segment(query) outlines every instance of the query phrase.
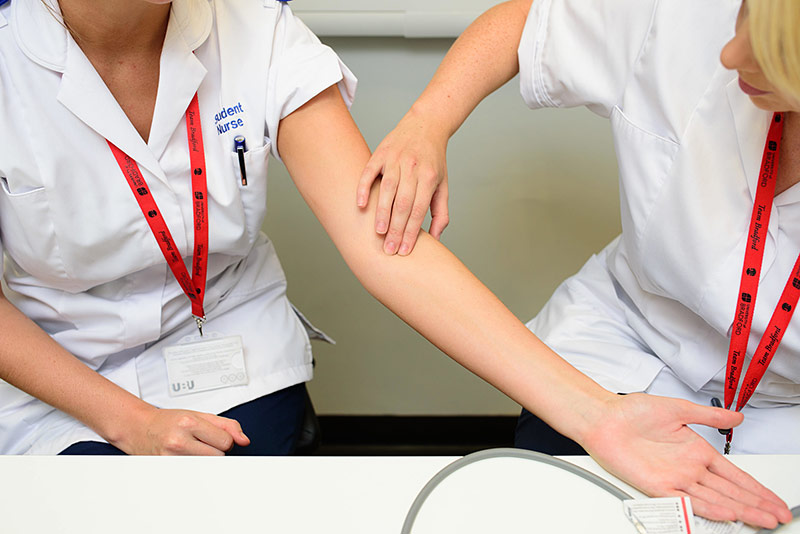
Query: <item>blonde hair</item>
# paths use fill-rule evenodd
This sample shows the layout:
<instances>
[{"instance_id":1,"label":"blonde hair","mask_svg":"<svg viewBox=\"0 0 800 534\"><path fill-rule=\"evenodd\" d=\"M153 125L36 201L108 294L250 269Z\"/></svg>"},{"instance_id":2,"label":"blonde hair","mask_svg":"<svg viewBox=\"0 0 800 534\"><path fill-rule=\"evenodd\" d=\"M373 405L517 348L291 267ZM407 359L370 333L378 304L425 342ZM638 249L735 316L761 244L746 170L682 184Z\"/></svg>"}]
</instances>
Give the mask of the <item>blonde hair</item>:
<instances>
[{"instance_id":1,"label":"blonde hair","mask_svg":"<svg viewBox=\"0 0 800 534\"><path fill-rule=\"evenodd\" d=\"M748 4L752 47L755 57L768 80L783 94L800 103L800 2L796 0L745 0Z\"/></svg>"}]
</instances>

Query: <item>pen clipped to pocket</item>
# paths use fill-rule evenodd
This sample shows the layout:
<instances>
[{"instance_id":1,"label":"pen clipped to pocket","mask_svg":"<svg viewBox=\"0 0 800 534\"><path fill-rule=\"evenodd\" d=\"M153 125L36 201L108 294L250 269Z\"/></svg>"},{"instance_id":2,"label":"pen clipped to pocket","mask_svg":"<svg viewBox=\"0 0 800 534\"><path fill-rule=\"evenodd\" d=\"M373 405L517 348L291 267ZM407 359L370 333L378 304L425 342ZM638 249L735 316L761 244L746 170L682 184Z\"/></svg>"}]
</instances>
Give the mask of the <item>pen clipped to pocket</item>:
<instances>
[{"instance_id":1,"label":"pen clipped to pocket","mask_svg":"<svg viewBox=\"0 0 800 534\"><path fill-rule=\"evenodd\" d=\"M247 150L246 140L244 136L239 135L234 138L234 149L237 154L240 169L241 181L242 186L247 186L247 176L245 160L245 153Z\"/></svg>"}]
</instances>

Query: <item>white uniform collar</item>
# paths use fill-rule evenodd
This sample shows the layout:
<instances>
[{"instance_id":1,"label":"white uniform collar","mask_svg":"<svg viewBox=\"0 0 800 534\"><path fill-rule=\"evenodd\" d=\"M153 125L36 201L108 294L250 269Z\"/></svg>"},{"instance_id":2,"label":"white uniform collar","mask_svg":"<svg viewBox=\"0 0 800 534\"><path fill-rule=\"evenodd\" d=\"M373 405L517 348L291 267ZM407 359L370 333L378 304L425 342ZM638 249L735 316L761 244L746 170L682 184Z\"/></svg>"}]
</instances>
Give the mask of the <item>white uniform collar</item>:
<instances>
[{"instance_id":1,"label":"white uniform collar","mask_svg":"<svg viewBox=\"0 0 800 534\"><path fill-rule=\"evenodd\" d=\"M68 32L61 22L58 4L55 0L43 0L53 7L51 11L42 0L11 0L11 17L14 34L19 47L31 60L45 67L63 73L66 61L68 46ZM171 15L188 47L194 51L208 38L212 25L212 14L209 0L172 0Z\"/></svg>"},{"instance_id":2,"label":"white uniform collar","mask_svg":"<svg viewBox=\"0 0 800 534\"><path fill-rule=\"evenodd\" d=\"M764 145L771 122L773 112L757 108L739 86L738 77L735 73L731 73L732 80L726 85L726 91L735 124L741 159L751 196L755 199L760 177L760 172L764 149ZM800 202L800 187L796 184L775 197L774 204L778 206ZM770 232L776 228L771 222Z\"/></svg>"},{"instance_id":3,"label":"white uniform collar","mask_svg":"<svg viewBox=\"0 0 800 534\"><path fill-rule=\"evenodd\" d=\"M206 70L193 51L208 38L213 20L209 0L174 0L161 57L161 70L149 146L141 138L85 55L56 17L38 0L12 0L13 11L11 21L20 47L32 61L61 73L56 99L69 111L97 133L111 142L161 180L166 178L156 159L163 153L170 135L180 120L189 102L203 81Z\"/></svg>"},{"instance_id":4,"label":"white uniform collar","mask_svg":"<svg viewBox=\"0 0 800 534\"><path fill-rule=\"evenodd\" d=\"M770 124L772 113L757 108L750 99L740 88L738 84L738 77L735 72L730 72L732 79L727 84L725 88L734 120L741 158L751 196L754 200L758 184L762 156L765 141Z\"/></svg>"}]
</instances>

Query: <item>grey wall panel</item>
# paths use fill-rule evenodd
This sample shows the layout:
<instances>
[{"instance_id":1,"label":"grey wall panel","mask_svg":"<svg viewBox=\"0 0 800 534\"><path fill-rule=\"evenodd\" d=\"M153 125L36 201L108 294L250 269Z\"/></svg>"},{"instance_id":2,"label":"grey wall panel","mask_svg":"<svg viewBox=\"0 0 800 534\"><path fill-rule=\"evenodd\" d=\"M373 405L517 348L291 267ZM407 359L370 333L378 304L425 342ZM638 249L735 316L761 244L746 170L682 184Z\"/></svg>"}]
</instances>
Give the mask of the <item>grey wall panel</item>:
<instances>
[{"instance_id":1,"label":"grey wall panel","mask_svg":"<svg viewBox=\"0 0 800 534\"><path fill-rule=\"evenodd\" d=\"M529 111L522 102L516 79L484 101L450 142L449 156L451 224L442 241L525 322L535 315L558 284L620 232L616 165L608 122L583 109ZM513 414L519 410L514 403L446 357L368 295L358 284L278 163L272 161L268 216L264 228L274 241L288 277L290 298L318 325L339 341L335 347L315 343L316 377L309 389L321 414L398 414L402 415ZM360 79L359 91L352 112L372 149L389 132L428 82L453 40L444 39L360 38L326 38Z\"/></svg>"}]
</instances>

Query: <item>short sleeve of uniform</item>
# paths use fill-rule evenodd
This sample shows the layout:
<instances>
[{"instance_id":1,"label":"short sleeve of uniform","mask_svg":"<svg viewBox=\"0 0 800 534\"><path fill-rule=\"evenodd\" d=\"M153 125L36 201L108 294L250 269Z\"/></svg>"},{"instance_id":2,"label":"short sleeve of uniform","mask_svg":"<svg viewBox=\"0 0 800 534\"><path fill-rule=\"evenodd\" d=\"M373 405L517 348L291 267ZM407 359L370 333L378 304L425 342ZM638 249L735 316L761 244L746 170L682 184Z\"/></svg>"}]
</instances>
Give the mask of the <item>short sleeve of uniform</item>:
<instances>
[{"instance_id":1,"label":"short sleeve of uniform","mask_svg":"<svg viewBox=\"0 0 800 534\"><path fill-rule=\"evenodd\" d=\"M283 3L276 29L268 85L267 118L267 135L271 138L273 154L279 159L277 137L279 121L287 116L330 86L337 84L348 109L353 103L357 82L356 78L331 48L323 44L303 22L293 14L290 8Z\"/></svg>"},{"instance_id":2,"label":"short sleeve of uniform","mask_svg":"<svg viewBox=\"0 0 800 534\"><path fill-rule=\"evenodd\" d=\"M530 108L587 106L600 115L607 116L620 100L634 72L637 60L648 37L658 0L533 0L518 50L522 97Z\"/></svg>"},{"instance_id":3,"label":"short sleeve of uniform","mask_svg":"<svg viewBox=\"0 0 800 534\"><path fill-rule=\"evenodd\" d=\"M4 256L2 240L2 232L0 229L0 278L3 278L4 268ZM0 28L6 26L7 21L3 13L0 13ZM0 1L0 7L6 2ZM0 184L1 188L3 184ZM0 180L2 179L0 176Z\"/></svg>"}]
</instances>

